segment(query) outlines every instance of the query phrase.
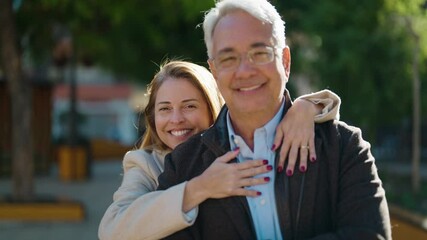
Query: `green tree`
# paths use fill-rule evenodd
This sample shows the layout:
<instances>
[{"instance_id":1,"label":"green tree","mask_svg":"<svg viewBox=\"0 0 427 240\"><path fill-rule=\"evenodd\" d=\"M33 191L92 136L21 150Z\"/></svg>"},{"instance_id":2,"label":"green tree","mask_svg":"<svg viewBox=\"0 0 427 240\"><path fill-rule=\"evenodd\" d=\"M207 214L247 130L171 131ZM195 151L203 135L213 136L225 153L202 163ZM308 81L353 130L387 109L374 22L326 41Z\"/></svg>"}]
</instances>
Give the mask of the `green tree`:
<instances>
[{"instance_id":1,"label":"green tree","mask_svg":"<svg viewBox=\"0 0 427 240\"><path fill-rule=\"evenodd\" d=\"M58 29L73 39L73 55L78 63L95 63L111 71L117 75L142 81L149 82L158 65L165 57L181 57L200 63L205 63L206 58L203 42L202 30L196 27L201 21L203 16L202 11L209 8L214 2L191 0L173 1L167 0L151 1L129 0L118 1L110 0L53 0L25 1L16 13L12 13L12 0L1 1L0 25L2 58L2 68L9 83L9 87L12 98L13 137L12 142L14 197L24 199L33 198L33 168L30 125L31 117L29 86L22 72L22 52L26 53L35 66L49 64L52 60L53 51L58 45L56 33ZM70 56L54 59L59 63L64 64Z\"/></svg>"},{"instance_id":2,"label":"green tree","mask_svg":"<svg viewBox=\"0 0 427 240\"><path fill-rule=\"evenodd\" d=\"M210 7L214 2L193 0L173 1L168 0L150 1L126 0L122 1L104 0L41 0L41 1L26 1L18 14L21 36L25 36L28 42L28 47L33 56L41 62L49 58L54 44L52 37L52 28L59 24L69 30L73 36L78 62L93 62L112 71L116 75L139 80L145 82L149 82L159 63L167 57L180 57L205 64L206 55L204 50L202 29L196 27L202 20L203 16L202 12Z\"/></svg>"},{"instance_id":3,"label":"green tree","mask_svg":"<svg viewBox=\"0 0 427 240\"><path fill-rule=\"evenodd\" d=\"M394 124L402 122L411 113L411 71L412 41L405 29L396 26L392 16L393 11L397 8L396 3L402 1L384 0L371 0L349 1L328 0L316 1L286 1L280 5L287 23L287 33L293 52L293 72L302 72L314 80L314 84L321 88L329 87L341 96L344 105L341 111L342 119L363 128L371 141L375 140L376 129L385 124ZM419 6L421 1L413 0L409 5ZM427 56L424 51L423 60Z\"/></svg>"},{"instance_id":4,"label":"green tree","mask_svg":"<svg viewBox=\"0 0 427 240\"><path fill-rule=\"evenodd\" d=\"M15 28L15 18L11 0L0 1L0 17L1 57L3 70L8 84L8 91L11 98L11 109L12 139L12 173L13 177L12 198L19 200L30 200L34 198L33 175L33 163L32 159L33 153L32 146L31 123L31 94L29 81L24 76L22 70L22 60L18 44L18 40Z\"/></svg>"}]
</instances>

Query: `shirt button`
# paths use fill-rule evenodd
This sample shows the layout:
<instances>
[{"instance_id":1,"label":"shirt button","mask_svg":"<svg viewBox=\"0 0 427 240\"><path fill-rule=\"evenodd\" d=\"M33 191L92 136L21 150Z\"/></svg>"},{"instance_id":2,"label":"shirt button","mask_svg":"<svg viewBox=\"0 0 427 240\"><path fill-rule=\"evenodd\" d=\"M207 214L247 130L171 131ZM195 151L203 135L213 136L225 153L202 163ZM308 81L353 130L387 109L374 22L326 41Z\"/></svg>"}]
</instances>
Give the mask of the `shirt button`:
<instances>
[{"instance_id":1,"label":"shirt button","mask_svg":"<svg viewBox=\"0 0 427 240\"><path fill-rule=\"evenodd\" d=\"M266 201L265 199L261 199L260 203L261 205L265 205Z\"/></svg>"}]
</instances>

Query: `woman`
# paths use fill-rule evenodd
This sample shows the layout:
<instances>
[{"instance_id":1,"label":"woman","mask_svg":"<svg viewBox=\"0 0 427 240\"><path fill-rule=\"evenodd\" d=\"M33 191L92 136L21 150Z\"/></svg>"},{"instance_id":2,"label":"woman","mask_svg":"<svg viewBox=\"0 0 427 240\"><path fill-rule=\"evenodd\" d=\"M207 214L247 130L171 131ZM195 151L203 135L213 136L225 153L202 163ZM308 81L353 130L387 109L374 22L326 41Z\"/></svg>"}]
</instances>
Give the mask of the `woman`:
<instances>
[{"instance_id":1,"label":"woman","mask_svg":"<svg viewBox=\"0 0 427 240\"><path fill-rule=\"evenodd\" d=\"M208 198L221 198L231 196L259 196L260 193L246 189L245 187L266 183L269 179L254 177L257 175L272 170L272 165L265 160L259 159L242 163L226 164L237 156L239 149L234 149L216 160L207 170L198 177L170 188L164 191L155 191L158 185L157 177L163 170L165 155L181 143L212 125L223 103L223 99L217 89L215 81L210 73L206 68L188 62L172 61L163 65L153 79L148 88L149 100L144 113L147 129L139 150L130 151L125 155L123 163L124 171L124 176L122 184L114 195L114 202L107 210L100 224L99 231L99 239L157 239L167 236L192 224L197 216L197 205ZM330 120L338 116L339 99L329 92L323 92L318 95L307 95L302 99L297 99L278 128L275 143L272 148L279 146L282 138L286 136L282 144L281 154L296 153L294 146L310 145L310 159L315 161L313 117L321 110L322 114L315 117L317 122ZM207 182L210 187L204 192L191 192L191 185L205 186ZM305 172L307 156L301 156L300 170ZM289 157L288 170L294 166L296 158ZM326 107L322 109L316 104L310 102L320 103Z\"/></svg>"}]
</instances>

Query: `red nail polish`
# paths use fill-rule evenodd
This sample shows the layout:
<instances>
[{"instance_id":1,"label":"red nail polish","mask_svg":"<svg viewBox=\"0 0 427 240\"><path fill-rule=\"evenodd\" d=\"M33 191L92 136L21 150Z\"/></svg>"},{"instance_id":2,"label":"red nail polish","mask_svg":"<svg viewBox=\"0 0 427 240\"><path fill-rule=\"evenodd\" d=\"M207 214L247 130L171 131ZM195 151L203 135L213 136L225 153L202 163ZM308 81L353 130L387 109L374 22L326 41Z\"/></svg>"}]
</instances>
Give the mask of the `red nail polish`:
<instances>
[{"instance_id":1,"label":"red nail polish","mask_svg":"<svg viewBox=\"0 0 427 240\"><path fill-rule=\"evenodd\" d=\"M264 177L264 181L269 182L270 181L270 177Z\"/></svg>"},{"instance_id":2,"label":"red nail polish","mask_svg":"<svg viewBox=\"0 0 427 240\"><path fill-rule=\"evenodd\" d=\"M261 192L257 192L257 196L261 196L263 194Z\"/></svg>"},{"instance_id":3,"label":"red nail polish","mask_svg":"<svg viewBox=\"0 0 427 240\"><path fill-rule=\"evenodd\" d=\"M268 160L263 160L263 165L267 165L268 164Z\"/></svg>"},{"instance_id":4,"label":"red nail polish","mask_svg":"<svg viewBox=\"0 0 427 240\"><path fill-rule=\"evenodd\" d=\"M266 167L268 171L270 171L274 168L270 165L269 165Z\"/></svg>"},{"instance_id":5,"label":"red nail polish","mask_svg":"<svg viewBox=\"0 0 427 240\"><path fill-rule=\"evenodd\" d=\"M310 162L315 162L316 160L315 156L314 158L313 156L310 160L312 161Z\"/></svg>"},{"instance_id":6,"label":"red nail polish","mask_svg":"<svg viewBox=\"0 0 427 240\"><path fill-rule=\"evenodd\" d=\"M283 171L283 167L279 166L277 169L277 172L280 173Z\"/></svg>"},{"instance_id":7,"label":"red nail polish","mask_svg":"<svg viewBox=\"0 0 427 240\"><path fill-rule=\"evenodd\" d=\"M300 166L300 171L304 173L305 171L306 173L306 167L304 166Z\"/></svg>"},{"instance_id":8,"label":"red nail polish","mask_svg":"<svg viewBox=\"0 0 427 240\"><path fill-rule=\"evenodd\" d=\"M276 147L275 143L274 145L273 143L271 150L274 151Z\"/></svg>"},{"instance_id":9,"label":"red nail polish","mask_svg":"<svg viewBox=\"0 0 427 240\"><path fill-rule=\"evenodd\" d=\"M292 176L293 175L293 171L289 169L289 170L286 171L287 176Z\"/></svg>"}]
</instances>

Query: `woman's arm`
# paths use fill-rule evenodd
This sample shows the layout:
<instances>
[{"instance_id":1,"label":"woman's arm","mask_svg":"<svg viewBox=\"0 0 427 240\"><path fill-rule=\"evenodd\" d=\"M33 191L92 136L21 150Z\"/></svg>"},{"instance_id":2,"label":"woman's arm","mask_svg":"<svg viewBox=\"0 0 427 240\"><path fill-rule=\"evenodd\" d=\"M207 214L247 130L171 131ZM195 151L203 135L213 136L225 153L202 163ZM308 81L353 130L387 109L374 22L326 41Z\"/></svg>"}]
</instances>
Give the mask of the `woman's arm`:
<instances>
[{"instance_id":1,"label":"woman's arm","mask_svg":"<svg viewBox=\"0 0 427 240\"><path fill-rule=\"evenodd\" d=\"M162 238L193 224L195 219L187 219L182 211L183 199L186 182L180 184L163 191L155 191L157 187L157 178L160 171L154 171L157 165L149 163L149 160L144 157L151 156L148 154L141 154L143 151L131 151L124 157L124 177L121 185L114 195L113 202L106 211L101 221L99 228L98 235L101 240L108 239L157 239ZM194 213L197 214L197 208Z\"/></svg>"},{"instance_id":2,"label":"woman's arm","mask_svg":"<svg viewBox=\"0 0 427 240\"><path fill-rule=\"evenodd\" d=\"M307 156L311 162L316 162L316 156L314 140L314 123L320 123L335 119L339 120L339 110L341 102L340 98L334 93L328 90L323 90L318 92L301 96L295 100L293 104L277 128L274 143L271 149L277 149L281 144L280 153L280 159L276 169L279 172L283 171L286 158L288 157L288 161L286 169L286 173L289 177L293 174L295 165L299 154L300 154L299 170L304 173L307 169Z\"/></svg>"}]
</instances>

